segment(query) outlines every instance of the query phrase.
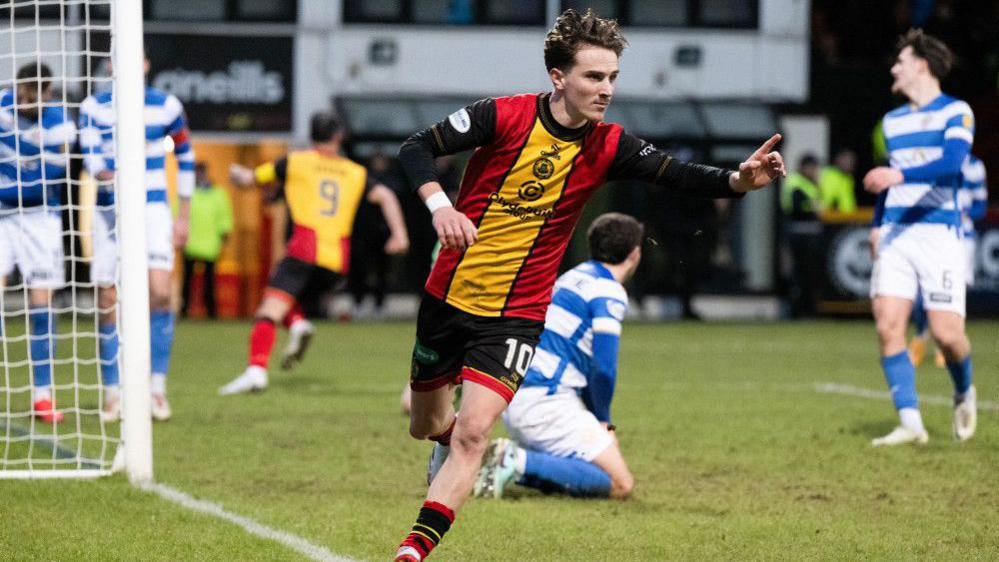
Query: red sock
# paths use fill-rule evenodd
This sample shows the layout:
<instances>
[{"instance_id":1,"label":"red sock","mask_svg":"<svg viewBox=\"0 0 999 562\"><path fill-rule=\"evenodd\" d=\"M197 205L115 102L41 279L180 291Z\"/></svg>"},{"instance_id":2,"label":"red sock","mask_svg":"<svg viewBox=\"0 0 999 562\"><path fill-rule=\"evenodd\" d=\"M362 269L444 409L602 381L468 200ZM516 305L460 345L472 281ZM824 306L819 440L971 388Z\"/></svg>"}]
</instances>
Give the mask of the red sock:
<instances>
[{"instance_id":1,"label":"red sock","mask_svg":"<svg viewBox=\"0 0 999 562\"><path fill-rule=\"evenodd\" d=\"M455 516L454 511L441 503L425 500L412 531L400 544L400 552L408 546L414 549L420 554L420 560L424 560L438 544L453 523ZM407 558L397 555L396 560L411 560L412 558Z\"/></svg>"},{"instance_id":2,"label":"red sock","mask_svg":"<svg viewBox=\"0 0 999 562\"><path fill-rule=\"evenodd\" d=\"M295 303L282 320L282 325L287 329L297 322L304 319L304 314L299 304L296 301Z\"/></svg>"},{"instance_id":3,"label":"red sock","mask_svg":"<svg viewBox=\"0 0 999 562\"><path fill-rule=\"evenodd\" d=\"M255 322L250 337L250 345L249 364L252 366L258 366L266 369L268 365L270 355L276 339L276 330L273 320L262 318L258 318Z\"/></svg>"},{"instance_id":4,"label":"red sock","mask_svg":"<svg viewBox=\"0 0 999 562\"><path fill-rule=\"evenodd\" d=\"M437 442L445 446L450 446L450 441L453 430L455 426L456 420L456 415L446 430L440 434L433 436L428 437L429 440Z\"/></svg>"}]
</instances>

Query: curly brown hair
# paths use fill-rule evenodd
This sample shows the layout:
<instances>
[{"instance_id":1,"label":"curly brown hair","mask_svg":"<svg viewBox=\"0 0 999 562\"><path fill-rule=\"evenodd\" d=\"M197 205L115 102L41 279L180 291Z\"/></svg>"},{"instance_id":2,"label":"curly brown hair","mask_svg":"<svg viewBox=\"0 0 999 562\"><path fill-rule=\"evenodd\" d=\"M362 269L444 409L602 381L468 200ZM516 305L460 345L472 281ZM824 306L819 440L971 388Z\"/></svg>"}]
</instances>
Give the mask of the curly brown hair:
<instances>
[{"instance_id":1,"label":"curly brown hair","mask_svg":"<svg viewBox=\"0 0 999 562\"><path fill-rule=\"evenodd\" d=\"M602 47L611 50L619 57L628 43L621 34L616 20L601 18L589 8L584 15L571 8L564 11L556 20L554 25L547 35L544 46L544 57L547 71L551 71L554 67L566 72L575 64L574 56L583 45Z\"/></svg>"},{"instance_id":2,"label":"curly brown hair","mask_svg":"<svg viewBox=\"0 0 999 562\"><path fill-rule=\"evenodd\" d=\"M954 57L951 51L944 42L935 37L925 33L922 29L914 28L900 36L896 45L897 53L901 52L906 47L911 47L914 55L927 61L930 72L936 79L941 80L947 76L953 65Z\"/></svg>"}]
</instances>

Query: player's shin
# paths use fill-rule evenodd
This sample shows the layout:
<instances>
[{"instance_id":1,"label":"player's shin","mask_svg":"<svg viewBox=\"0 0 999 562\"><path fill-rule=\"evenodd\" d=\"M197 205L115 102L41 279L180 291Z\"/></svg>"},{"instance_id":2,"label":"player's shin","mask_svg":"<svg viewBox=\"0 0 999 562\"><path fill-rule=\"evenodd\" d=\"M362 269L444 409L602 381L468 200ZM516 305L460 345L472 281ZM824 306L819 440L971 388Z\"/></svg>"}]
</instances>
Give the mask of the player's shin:
<instances>
[{"instance_id":1,"label":"player's shin","mask_svg":"<svg viewBox=\"0 0 999 562\"><path fill-rule=\"evenodd\" d=\"M151 371L155 377L159 375L165 377L168 371L174 333L174 314L168 310L154 310L150 314Z\"/></svg>"},{"instance_id":2,"label":"player's shin","mask_svg":"<svg viewBox=\"0 0 999 562\"><path fill-rule=\"evenodd\" d=\"M556 491L579 497L608 497L611 490L611 478L605 471L593 464L580 459L559 457L537 451L527 450L521 478L518 483L546 491Z\"/></svg>"},{"instance_id":3,"label":"player's shin","mask_svg":"<svg viewBox=\"0 0 999 562\"><path fill-rule=\"evenodd\" d=\"M30 325L30 355L33 367L34 401L51 398L52 372L52 362L54 342L54 326L51 311L48 307L32 307L29 313Z\"/></svg>"},{"instance_id":4,"label":"player's shin","mask_svg":"<svg viewBox=\"0 0 999 562\"><path fill-rule=\"evenodd\" d=\"M432 501L426 501L421 508L419 514L410 534L400 544L395 560L407 562L420 562L427 557L430 553L440 542L445 534L449 529L455 518L454 512L448 506Z\"/></svg>"},{"instance_id":5,"label":"player's shin","mask_svg":"<svg viewBox=\"0 0 999 562\"><path fill-rule=\"evenodd\" d=\"M117 326L114 324L101 324L99 327L99 339L100 369L101 373L102 383L106 388L115 387L119 386L119 373L117 360L119 343L117 331Z\"/></svg>"},{"instance_id":6,"label":"player's shin","mask_svg":"<svg viewBox=\"0 0 999 562\"><path fill-rule=\"evenodd\" d=\"M249 366L256 366L266 370L268 365L270 356L276 339L276 329L274 321L268 318L259 317L255 320L250 337L249 362Z\"/></svg>"},{"instance_id":7,"label":"player's shin","mask_svg":"<svg viewBox=\"0 0 999 562\"><path fill-rule=\"evenodd\" d=\"M947 361L946 366L953 382L955 391L955 396L960 397L967 393L972 384L973 378L973 372L971 355L969 354L963 360L955 361Z\"/></svg>"},{"instance_id":8,"label":"player's shin","mask_svg":"<svg viewBox=\"0 0 999 562\"><path fill-rule=\"evenodd\" d=\"M918 408L918 401L915 384L915 370L906 350L894 355L883 357L881 362L885 377L890 390L894 406L899 413L902 425L917 432L925 432Z\"/></svg>"}]
</instances>

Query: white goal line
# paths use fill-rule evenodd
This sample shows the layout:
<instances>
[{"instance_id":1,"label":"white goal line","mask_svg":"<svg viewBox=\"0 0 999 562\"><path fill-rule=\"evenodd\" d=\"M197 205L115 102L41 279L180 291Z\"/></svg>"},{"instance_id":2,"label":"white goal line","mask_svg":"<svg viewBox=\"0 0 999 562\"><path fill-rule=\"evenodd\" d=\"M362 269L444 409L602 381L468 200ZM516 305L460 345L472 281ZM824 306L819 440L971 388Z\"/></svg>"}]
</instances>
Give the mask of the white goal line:
<instances>
[{"instance_id":1,"label":"white goal line","mask_svg":"<svg viewBox=\"0 0 999 562\"><path fill-rule=\"evenodd\" d=\"M164 484L152 483L141 486L142 489L155 493L161 497L188 509L208 515L234 524L240 527L250 534L277 542L317 562L356 562L355 560L335 554L324 547L314 544L299 536L267 526L247 517L227 511L220 505L204 500L200 500Z\"/></svg>"},{"instance_id":2,"label":"white goal line","mask_svg":"<svg viewBox=\"0 0 999 562\"><path fill-rule=\"evenodd\" d=\"M844 395L878 400L891 401L890 392L867 389L844 384L832 383L815 383L814 388L817 392ZM953 398L935 395L919 395L920 404L927 404L931 405L953 407ZM999 412L999 403L988 401L978 400L977 405L979 411Z\"/></svg>"}]
</instances>

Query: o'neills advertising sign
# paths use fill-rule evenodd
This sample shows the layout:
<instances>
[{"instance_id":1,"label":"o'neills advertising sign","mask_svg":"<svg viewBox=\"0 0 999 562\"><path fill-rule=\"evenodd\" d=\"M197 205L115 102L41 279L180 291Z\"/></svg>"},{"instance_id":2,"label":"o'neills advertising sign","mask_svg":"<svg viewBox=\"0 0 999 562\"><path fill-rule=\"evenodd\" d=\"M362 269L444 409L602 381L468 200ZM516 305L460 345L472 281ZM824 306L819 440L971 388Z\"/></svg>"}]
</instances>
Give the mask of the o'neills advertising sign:
<instances>
[{"instance_id":1,"label":"o'neills advertising sign","mask_svg":"<svg viewBox=\"0 0 999 562\"><path fill-rule=\"evenodd\" d=\"M150 62L148 84L177 96L184 105L192 130L226 132L290 132L292 123L293 37L207 36L164 34L150 34L145 37L146 52Z\"/></svg>"}]
</instances>

